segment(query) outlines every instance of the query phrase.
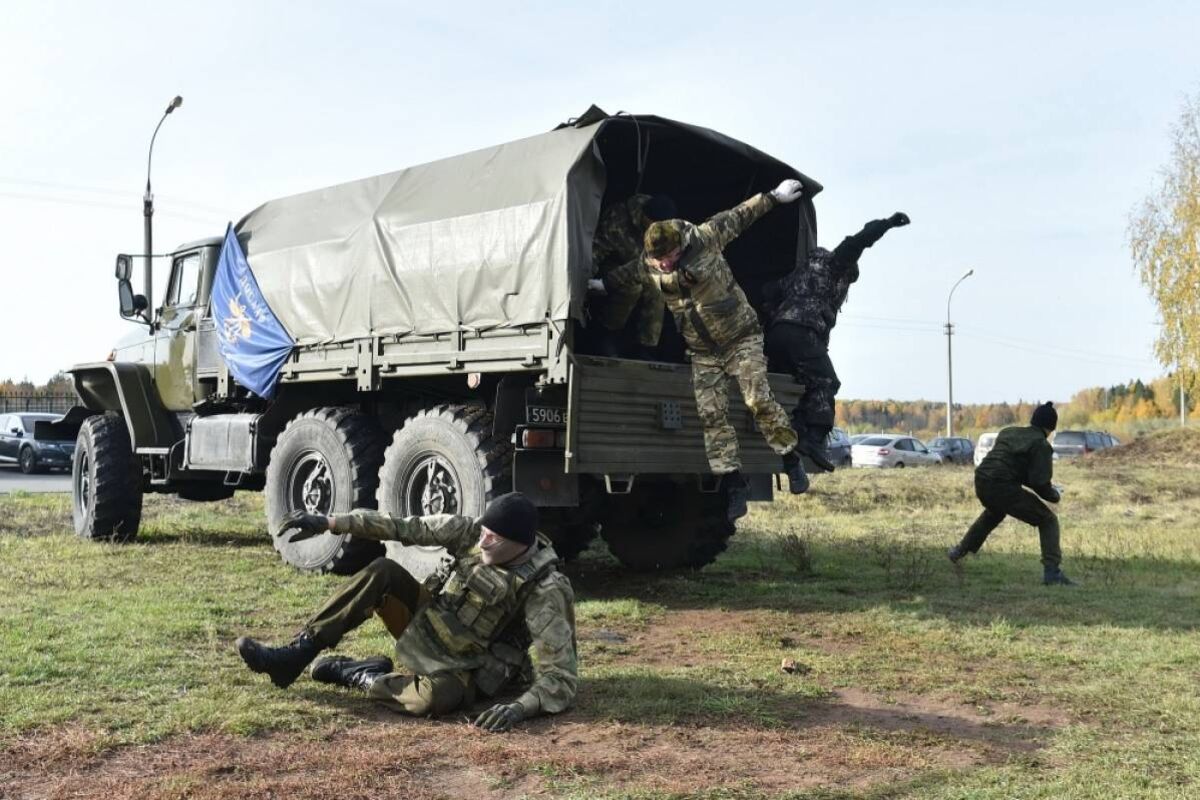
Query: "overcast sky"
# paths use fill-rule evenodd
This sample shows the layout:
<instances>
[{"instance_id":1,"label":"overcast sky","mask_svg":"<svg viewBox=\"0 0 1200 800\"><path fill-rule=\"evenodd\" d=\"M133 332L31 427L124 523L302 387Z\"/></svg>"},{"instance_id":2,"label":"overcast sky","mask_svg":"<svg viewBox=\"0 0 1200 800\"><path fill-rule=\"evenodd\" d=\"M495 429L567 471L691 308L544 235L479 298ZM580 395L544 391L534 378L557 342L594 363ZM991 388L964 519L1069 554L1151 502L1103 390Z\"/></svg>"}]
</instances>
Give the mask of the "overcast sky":
<instances>
[{"instance_id":1,"label":"overcast sky","mask_svg":"<svg viewBox=\"0 0 1200 800\"><path fill-rule=\"evenodd\" d=\"M830 247L867 220L904 209L914 221L869 250L833 338L832 351L847 398L944 399L946 391L946 294L969 267L976 271L953 296L955 397L962 402L1067 399L1077 388L1163 374L1152 353L1156 312L1133 272L1125 240L1126 219L1170 154L1168 133L1184 95L1200 90L1200 5L1182 2L1146 2L1103 11L1096 3L923 3L856 3L854 13L817 3L632 3L574 4L343 2L76 3L7 1L0 15L0 229L4 246L0 376L41 380L73 363L101 359L130 325L117 317L112 255L142 250L141 196L149 137L166 103L178 92L186 102L164 125L155 149L156 251L214 234L266 199L382 172L538 133L596 103L607 110L655 114L715 128L788 162L826 186L816 202L822 242Z\"/></svg>"}]
</instances>

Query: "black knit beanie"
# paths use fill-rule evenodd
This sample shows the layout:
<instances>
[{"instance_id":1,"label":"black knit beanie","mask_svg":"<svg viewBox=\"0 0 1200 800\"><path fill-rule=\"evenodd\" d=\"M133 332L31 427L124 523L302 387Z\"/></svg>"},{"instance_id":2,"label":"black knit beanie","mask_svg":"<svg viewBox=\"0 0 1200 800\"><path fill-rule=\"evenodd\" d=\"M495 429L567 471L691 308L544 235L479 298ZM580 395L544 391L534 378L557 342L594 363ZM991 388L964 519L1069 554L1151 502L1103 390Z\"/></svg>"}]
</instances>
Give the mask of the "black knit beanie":
<instances>
[{"instance_id":1,"label":"black knit beanie","mask_svg":"<svg viewBox=\"0 0 1200 800\"><path fill-rule=\"evenodd\" d=\"M502 495L489 503L480 519L480 524L506 539L530 546L535 542L538 525L538 509L523 493L514 492Z\"/></svg>"},{"instance_id":2,"label":"black knit beanie","mask_svg":"<svg viewBox=\"0 0 1200 800\"><path fill-rule=\"evenodd\" d=\"M1058 415L1056 410L1053 406L1052 402L1047 402L1036 407L1031 416L1030 425L1042 428L1048 431L1053 431L1057 428Z\"/></svg>"}]
</instances>

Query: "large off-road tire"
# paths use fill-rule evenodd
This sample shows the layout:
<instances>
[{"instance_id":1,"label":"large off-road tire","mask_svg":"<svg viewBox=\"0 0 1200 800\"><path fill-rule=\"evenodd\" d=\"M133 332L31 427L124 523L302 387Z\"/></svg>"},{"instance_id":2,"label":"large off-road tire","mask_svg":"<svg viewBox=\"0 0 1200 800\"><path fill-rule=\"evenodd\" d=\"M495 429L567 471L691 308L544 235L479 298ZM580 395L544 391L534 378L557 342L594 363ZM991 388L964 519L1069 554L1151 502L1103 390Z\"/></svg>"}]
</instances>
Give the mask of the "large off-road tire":
<instances>
[{"instance_id":1,"label":"large off-road tire","mask_svg":"<svg viewBox=\"0 0 1200 800\"><path fill-rule=\"evenodd\" d=\"M737 529L727 518L727 494L723 488L716 492L702 492L695 482L682 478L645 479L639 476L630 495L609 495L607 500L601 533L613 555L625 566L637 571L679 568L698 569L714 561Z\"/></svg>"},{"instance_id":2,"label":"large off-road tire","mask_svg":"<svg viewBox=\"0 0 1200 800\"><path fill-rule=\"evenodd\" d=\"M383 434L375 420L356 409L343 407L324 407L308 411L294 418L279 436L272 451L266 474L265 499L268 528L272 533L287 513L298 510L327 515L359 508L374 508L379 468L382 461ZM345 534L326 533L303 541L288 543L273 537L274 545L285 562L303 571L351 574L384 552L382 544L371 540L357 540Z\"/></svg>"},{"instance_id":3,"label":"large off-road tire","mask_svg":"<svg viewBox=\"0 0 1200 800\"><path fill-rule=\"evenodd\" d=\"M435 405L409 418L395 434L384 455L383 465L379 473L378 507L385 512L403 516L426 515L439 513L480 516L490 500L511 490L511 444L492 438L492 418L490 412L478 405ZM390 546L388 554L421 580L437 567L444 555L442 548Z\"/></svg>"},{"instance_id":4,"label":"large off-road tire","mask_svg":"<svg viewBox=\"0 0 1200 800\"><path fill-rule=\"evenodd\" d=\"M110 412L87 418L80 428L73 457L72 481L73 517L74 529L80 537L96 540L129 541L136 536L141 518L143 495L141 465L132 450L129 431L123 418L117 413Z\"/></svg>"},{"instance_id":5,"label":"large off-road tire","mask_svg":"<svg viewBox=\"0 0 1200 800\"><path fill-rule=\"evenodd\" d=\"M587 549L600 531L605 499L603 490L597 480L582 476L580 480L580 502L577 507L565 508L542 508L539 513L541 530L552 540L556 553L564 560L571 560Z\"/></svg>"},{"instance_id":6,"label":"large off-road tire","mask_svg":"<svg viewBox=\"0 0 1200 800\"><path fill-rule=\"evenodd\" d=\"M23 474L35 474L41 471L37 459L32 446L26 446L21 449L19 456L19 463L20 469Z\"/></svg>"}]
</instances>

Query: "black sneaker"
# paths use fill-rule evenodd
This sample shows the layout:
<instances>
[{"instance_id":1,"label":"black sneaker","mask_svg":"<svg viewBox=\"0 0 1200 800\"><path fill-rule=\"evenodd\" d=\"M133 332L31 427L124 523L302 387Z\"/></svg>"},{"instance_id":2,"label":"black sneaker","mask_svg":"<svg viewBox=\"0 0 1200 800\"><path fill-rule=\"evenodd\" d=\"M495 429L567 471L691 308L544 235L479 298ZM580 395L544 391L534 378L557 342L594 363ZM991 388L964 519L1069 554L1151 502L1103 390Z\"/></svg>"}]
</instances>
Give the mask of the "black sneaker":
<instances>
[{"instance_id":1,"label":"black sneaker","mask_svg":"<svg viewBox=\"0 0 1200 800\"><path fill-rule=\"evenodd\" d=\"M730 523L748 514L749 486L745 479L740 472L734 472L726 475L723 480L727 488L728 503L727 508L727 517Z\"/></svg>"}]
</instances>

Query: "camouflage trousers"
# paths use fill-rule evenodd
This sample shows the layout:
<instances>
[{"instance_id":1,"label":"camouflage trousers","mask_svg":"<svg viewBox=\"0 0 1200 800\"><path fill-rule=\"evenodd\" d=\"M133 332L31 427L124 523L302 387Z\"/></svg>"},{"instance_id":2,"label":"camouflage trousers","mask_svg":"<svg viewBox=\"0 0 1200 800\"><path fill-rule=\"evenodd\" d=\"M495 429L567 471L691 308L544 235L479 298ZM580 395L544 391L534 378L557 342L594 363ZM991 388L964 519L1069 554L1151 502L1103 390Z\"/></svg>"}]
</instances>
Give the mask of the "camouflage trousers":
<instances>
[{"instance_id":1,"label":"camouflage trousers","mask_svg":"<svg viewBox=\"0 0 1200 800\"><path fill-rule=\"evenodd\" d=\"M645 278L644 269L639 259L609 270L603 275L608 294L602 301L599 317L602 325L609 331L623 331L632 314L636 328L638 343L645 347L654 347L660 339L665 311L665 301L656 287Z\"/></svg>"},{"instance_id":2,"label":"camouflage trousers","mask_svg":"<svg viewBox=\"0 0 1200 800\"><path fill-rule=\"evenodd\" d=\"M797 438L790 424L787 413L774 398L768 381L766 359L763 352L763 336L753 335L741 339L719 354L691 354L693 381L698 414L704 427L706 455L713 473L726 474L739 470L741 465L736 433L728 418L728 376L737 379L744 400L769 445L780 455L790 452L796 446Z\"/></svg>"},{"instance_id":3,"label":"camouflage trousers","mask_svg":"<svg viewBox=\"0 0 1200 800\"><path fill-rule=\"evenodd\" d=\"M841 384L828 353L828 336L813 329L796 324L780 323L772 326L767 332L765 350L771 371L792 374L805 388L805 392L792 412L792 424L798 436L824 446L824 439L835 423L835 398Z\"/></svg>"},{"instance_id":4,"label":"camouflage trousers","mask_svg":"<svg viewBox=\"0 0 1200 800\"><path fill-rule=\"evenodd\" d=\"M304 628L324 648L334 648L342 637L374 615L378 616L393 637L398 639L412 620L418 609L429 600L429 593L406 569L390 559L380 557L358 572L311 617ZM376 679L368 692L369 696L396 711L415 716L443 715L473 702L475 692L471 673L447 671L428 676L392 673Z\"/></svg>"}]
</instances>

